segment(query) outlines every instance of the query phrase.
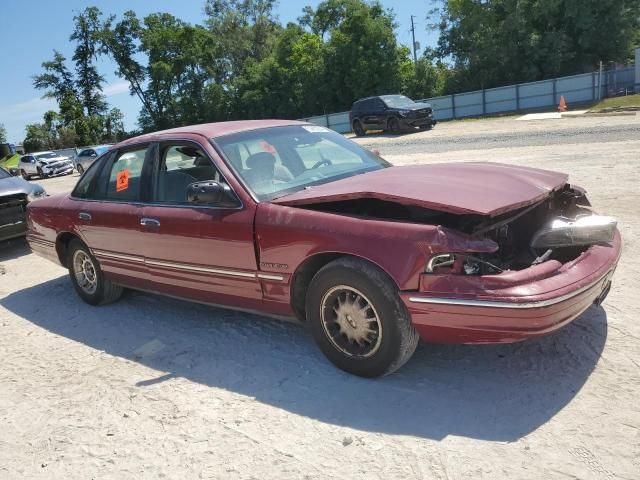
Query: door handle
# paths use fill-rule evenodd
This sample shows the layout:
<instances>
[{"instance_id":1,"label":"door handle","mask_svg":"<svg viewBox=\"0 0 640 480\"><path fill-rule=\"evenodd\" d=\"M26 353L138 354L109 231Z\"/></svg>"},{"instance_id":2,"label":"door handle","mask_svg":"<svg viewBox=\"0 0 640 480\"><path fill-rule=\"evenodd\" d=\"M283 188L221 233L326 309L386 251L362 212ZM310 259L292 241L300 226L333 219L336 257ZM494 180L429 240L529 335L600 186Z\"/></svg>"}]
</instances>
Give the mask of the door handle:
<instances>
[{"instance_id":1,"label":"door handle","mask_svg":"<svg viewBox=\"0 0 640 480\"><path fill-rule=\"evenodd\" d=\"M92 218L91 214L86 212L81 212L78 214L78 218L81 220L86 221L90 221Z\"/></svg>"},{"instance_id":2,"label":"door handle","mask_svg":"<svg viewBox=\"0 0 640 480\"><path fill-rule=\"evenodd\" d=\"M160 221L156 219L150 218L148 218L144 217L146 218L141 218L140 223L140 225L145 226L160 226Z\"/></svg>"}]
</instances>

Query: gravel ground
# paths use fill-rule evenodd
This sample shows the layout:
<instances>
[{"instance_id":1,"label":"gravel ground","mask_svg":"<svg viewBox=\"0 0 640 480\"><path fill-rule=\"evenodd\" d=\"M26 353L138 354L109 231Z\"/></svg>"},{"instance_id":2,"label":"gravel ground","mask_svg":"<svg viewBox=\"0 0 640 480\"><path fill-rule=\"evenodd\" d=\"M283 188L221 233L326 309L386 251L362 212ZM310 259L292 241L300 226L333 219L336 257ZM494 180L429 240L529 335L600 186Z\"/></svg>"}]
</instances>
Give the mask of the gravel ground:
<instances>
[{"instance_id":1,"label":"gravel ground","mask_svg":"<svg viewBox=\"0 0 640 480\"><path fill-rule=\"evenodd\" d=\"M640 117L602 117L525 122L503 119L442 123L435 130L400 137L370 136L357 140L395 163L490 160L568 171L573 182L586 187L597 210L619 218L625 244L622 260L604 308L592 307L572 324L550 336L515 345L481 346L421 345L412 360L396 374L377 380L364 380L339 372L326 362L301 326L134 292L117 304L93 309L75 296L64 270L31 254L22 240L0 245L0 478L114 478L326 479L331 478L418 479L511 478L638 479L640 472L640 297L636 294L640 269L639 240ZM49 192L68 191L78 177L74 176L41 181Z\"/></svg>"}]
</instances>

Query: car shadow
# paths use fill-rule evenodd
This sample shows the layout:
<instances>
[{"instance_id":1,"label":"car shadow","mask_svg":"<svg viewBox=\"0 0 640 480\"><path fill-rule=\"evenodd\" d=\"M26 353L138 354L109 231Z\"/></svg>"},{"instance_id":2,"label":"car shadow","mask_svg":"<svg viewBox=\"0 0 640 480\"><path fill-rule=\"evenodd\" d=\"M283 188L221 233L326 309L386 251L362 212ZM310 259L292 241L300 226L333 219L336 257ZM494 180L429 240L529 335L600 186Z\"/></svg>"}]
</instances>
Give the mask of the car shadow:
<instances>
[{"instance_id":1,"label":"car shadow","mask_svg":"<svg viewBox=\"0 0 640 480\"><path fill-rule=\"evenodd\" d=\"M0 241L0 262L15 259L30 254L31 252L30 248L25 238L26 237L18 237L10 240Z\"/></svg>"},{"instance_id":2,"label":"car shadow","mask_svg":"<svg viewBox=\"0 0 640 480\"><path fill-rule=\"evenodd\" d=\"M303 326L132 291L118 303L97 308L86 305L74 294L67 278L63 276L10 294L0 301L4 308L40 327L109 354L141 363L158 371L157 375L137 380L136 387L143 388L177 377L250 396L260 402L327 423L366 431L418 436L437 439L452 435L496 441L515 441L541 426L567 405L581 388L598 362L607 336L607 317L602 307L592 307L573 323L549 336L512 345L450 346L422 344L408 364L393 375L373 380L362 379L339 371L326 361Z\"/></svg>"},{"instance_id":3,"label":"car shadow","mask_svg":"<svg viewBox=\"0 0 640 480\"><path fill-rule=\"evenodd\" d=\"M365 140L368 138L390 138L388 139L398 138L409 135L408 136L431 130L424 130L416 129L414 130L404 130L398 133L394 134L386 131L380 130L376 130L368 131L364 136L360 137L353 136L352 139L358 138L360 140Z\"/></svg>"}]
</instances>

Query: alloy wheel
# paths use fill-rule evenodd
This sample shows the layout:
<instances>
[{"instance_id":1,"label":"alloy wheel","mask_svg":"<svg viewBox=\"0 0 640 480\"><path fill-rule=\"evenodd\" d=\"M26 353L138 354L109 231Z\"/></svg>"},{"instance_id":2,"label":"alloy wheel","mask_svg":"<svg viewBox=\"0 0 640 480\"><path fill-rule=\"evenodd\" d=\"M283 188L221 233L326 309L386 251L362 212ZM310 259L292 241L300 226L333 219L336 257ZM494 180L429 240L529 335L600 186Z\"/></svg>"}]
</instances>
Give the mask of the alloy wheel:
<instances>
[{"instance_id":1,"label":"alloy wheel","mask_svg":"<svg viewBox=\"0 0 640 480\"><path fill-rule=\"evenodd\" d=\"M339 285L328 290L323 296L320 307L320 313L323 327L327 337L335 348L348 356L364 358L372 356L379 349L382 339L382 326L377 313L371 301L361 292L351 287L344 285Z\"/></svg>"},{"instance_id":2,"label":"alloy wheel","mask_svg":"<svg viewBox=\"0 0 640 480\"><path fill-rule=\"evenodd\" d=\"M92 295L96 292L98 283L97 270L90 256L82 250L77 250L73 256L73 272L78 285L85 293Z\"/></svg>"}]
</instances>

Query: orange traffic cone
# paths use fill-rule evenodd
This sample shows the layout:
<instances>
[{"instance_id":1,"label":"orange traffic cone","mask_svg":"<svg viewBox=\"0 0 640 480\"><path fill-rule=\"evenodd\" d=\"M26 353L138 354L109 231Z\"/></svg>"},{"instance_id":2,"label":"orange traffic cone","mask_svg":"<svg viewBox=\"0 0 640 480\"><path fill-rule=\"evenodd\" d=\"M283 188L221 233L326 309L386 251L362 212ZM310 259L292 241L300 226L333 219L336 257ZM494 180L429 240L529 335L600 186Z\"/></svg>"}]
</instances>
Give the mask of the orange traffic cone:
<instances>
[{"instance_id":1,"label":"orange traffic cone","mask_svg":"<svg viewBox=\"0 0 640 480\"><path fill-rule=\"evenodd\" d=\"M558 111L561 112L565 112L567 109L567 105L565 101L564 96L562 96L561 95L560 100L558 107Z\"/></svg>"}]
</instances>

